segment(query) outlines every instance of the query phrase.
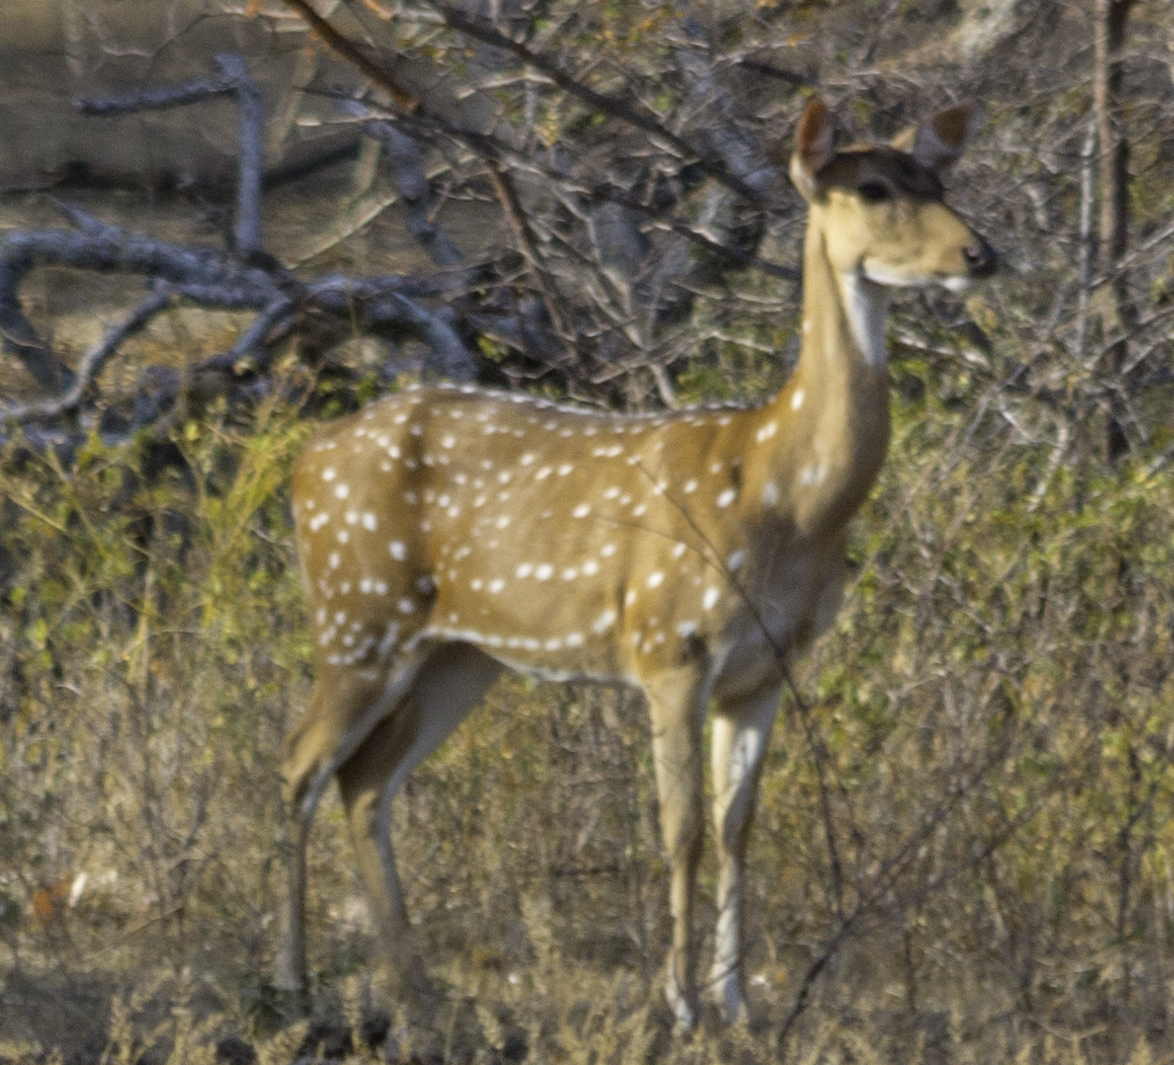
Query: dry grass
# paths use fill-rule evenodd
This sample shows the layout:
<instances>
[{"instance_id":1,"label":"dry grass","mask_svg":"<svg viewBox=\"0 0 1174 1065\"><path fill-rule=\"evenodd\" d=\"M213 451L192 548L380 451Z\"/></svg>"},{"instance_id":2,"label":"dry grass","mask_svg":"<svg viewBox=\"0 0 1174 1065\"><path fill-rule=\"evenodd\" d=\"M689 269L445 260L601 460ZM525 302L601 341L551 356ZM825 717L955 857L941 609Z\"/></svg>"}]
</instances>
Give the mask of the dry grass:
<instances>
[{"instance_id":1,"label":"dry grass","mask_svg":"<svg viewBox=\"0 0 1174 1065\"><path fill-rule=\"evenodd\" d=\"M1169 731L1172 581L1169 480L1075 468L1032 511L1006 487L1022 468L996 448L950 451L950 424L930 425L917 407L902 411L894 463L852 549L862 566L845 613L804 674L831 795L833 820L821 816L814 753L795 714L784 714L767 770L752 865L748 968L753 1025L724 1031L713 1019L691 1040L674 1036L658 988L668 929L646 721L629 694L504 681L467 725L412 778L399 803L395 831L421 945L448 998L437 1034L411 1032L392 1014L373 967L366 912L337 805L328 801L313 836L310 913L316 1025L290 1021L269 984L280 873L276 859L279 738L308 690L308 652L286 514L286 471L307 430L292 413L272 407L244 425L224 416L180 433L184 473L146 484L134 450L93 449L69 466L10 457L0 469L7 592L0 633L0 906L0 1060L132 1063L368 1058L383 1017L391 1033L379 1051L399 1060L621 1062L794 1061L829 1062L1136 1062L1165 1060L1171 931ZM1075 484L1113 523L1071 515ZM779 1039L801 993L809 994L782 1046ZM838 889L829 864L829 834L843 869ZM1137 579L1121 572L1121 559L1142 559Z\"/></svg>"}]
</instances>

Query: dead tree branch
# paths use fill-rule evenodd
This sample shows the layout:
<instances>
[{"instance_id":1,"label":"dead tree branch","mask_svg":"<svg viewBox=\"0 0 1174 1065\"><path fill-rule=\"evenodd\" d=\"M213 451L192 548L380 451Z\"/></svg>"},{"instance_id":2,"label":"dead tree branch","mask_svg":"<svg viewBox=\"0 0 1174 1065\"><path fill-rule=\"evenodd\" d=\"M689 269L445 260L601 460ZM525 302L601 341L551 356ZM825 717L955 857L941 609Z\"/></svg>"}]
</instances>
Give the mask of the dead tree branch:
<instances>
[{"instance_id":1,"label":"dead tree branch","mask_svg":"<svg viewBox=\"0 0 1174 1065\"><path fill-rule=\"evenodd\" d=\"M261 230L263 118L260 93L239 57L218 56L216 74L77 105L86 114L110 118L229 97L240 110L235 222L224 248L192 247L125 230L64 206L73 228L13 233L0 243L0 327L5 345L49 397L0 409L4 421L82 426L97 413L129 432L174 410L189 410L183 396L251 397L263 389L276 355L296 336L301 360L315 366L357 331L396 344L412 339L426 347L426 370L463 381L477 376L485 342L511 353L498 372L513 380L555 374L576 395L642 372L667 402L675 388L665 371L683 352L684 325L701 295L723 284L727 272L747 266L794 281L795 269L763 259L758 250L768 224L791 218L790 203L775 196L779 172L742 118L735 85L741 65L723 60L692 20L675 48L675 119L640 95L602 91L567 70L557 52L432 0L427 18L462 49L465 38L540 77L542 85L598 114L601 132L543 147L528 128L470 120L410 89L373 54L395 56L372 36L359 46L296 0L288 0L317 35L390 97L391 106L330 90L341 117L380 145L406 226L436 270L412 277L300 277L265 252ZM140 275L148 283L149 295L71 370L38 333L21 306L20 288L31 270L45 266ZM102 370L130 337L143 332L159 314L181 305L242 311L253 316L230 349L181 371L143 372L136 400L99 395ZM426 161L437 150L447 155L445 185L491 191L512 236L513 251L471 265L438 216L445 203ZM493 71L471 76L466 95L491 100Z\"/></svg>"},{"instance_id":2,"label":"dead tree branch","mask_svg":"<svg viewBox=\"0 0 1174 1065\"><path fill-rule=\"evenodd\" d=\"M264 112L261 94L240 56L220 55L215 58L221 74L117 97L79 100L76 105L83 114L110 117L152 110L192 105L222 96L234 99L240 111L236 226L234 232L236 250L243 254L261 251L260 208L263 171L263 146Z\"/></svg>"}]
</instances>

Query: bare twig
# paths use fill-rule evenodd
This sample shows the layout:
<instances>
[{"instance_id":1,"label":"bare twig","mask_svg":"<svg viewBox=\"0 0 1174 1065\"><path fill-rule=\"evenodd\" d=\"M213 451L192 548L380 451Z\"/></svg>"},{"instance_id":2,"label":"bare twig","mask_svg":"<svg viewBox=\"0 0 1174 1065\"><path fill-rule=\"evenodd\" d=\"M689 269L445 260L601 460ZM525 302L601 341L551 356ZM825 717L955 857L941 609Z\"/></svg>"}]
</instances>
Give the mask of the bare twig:
<instances>
[{"instance_id":1,"label":"bare twig","mask_svg":"<svg viewBox=\"0 0 1174 1065\"><path fill-rule=\"evenodd\" d=\"M534 51L525 44L506 35L481 20L469 16L440 0L428 0L429 4L441 15L450 27L487 44L509 51L523 62L546 75L555 84L598 111L611 115L652 135L657 142L671 148L685 162L694 162L705 173L756 206L767 208L773 205L760 190L747 183L733 171L726 160L703 150L673 132L656 118L616 98L597 92L565 72L550 58Z\"/></svg>"},{"instance_id":2,"label":"bare twig","mask_svg":"<svg viewBox=\"0 0 1174 1065\"><path fill-rule=\"evenodd\" d=\"M103 223L74 209L66 209L81 230L18 231L7 235L0 244L0 327L5 347L17 356L42 387L71 386L74 376L55 359L23 312L18 290L26 274L36 266L57 265L104 272L137 273L195 293L201 286L215 286L218 305L263 308L278 294L277 285L268 273L212 250L180 246Z\"/></svg>"},{"instance_id":3,"label":"bare twig","mask_svg":"<svg viewBox=\"0 0 1174 1065\"><path fill-rule=\"evenodd\" d=\"M714 233L704 231L672 214L672 205L658 205L644 201L612 180L595 180L542 165L536 158L524 155L517 149L492 135L458 126L436 115L417 112L411 116L395 116L396 126L425 135L441 135L467 147L488 162L507 163L545 182L557 183L565 194L578 194L588 200L612 203L635 212L647 219L649 227L680 236L718 257L784 280L797 281L800 275L797 268L765 259L755 253L719 240ZM789 214L792 208L779 206L776 213Z\"/></svg>"},{"instance_id":4,"label":"bare twig","mask_svg":"<svg viewBox=\"0 0 1174 1065\"><path fill-rule=\"evenodd\" d=\"M437 266L446 267L458 267L463 261L463 256L444 230L436 223L434 215L435 201L432 186L424 171L423 155L417 142L388 122L374 121L365 127L369 135L377 139L395 176L397 186L404 208L406 226Z\"/></svg>"},{"instance_id":5,"label":"bare twig","mask_svg":"<svg viewBox=\"0 0 1174 1065\"><path fill-rule=\"evenodd\" d=\"M285 0L327 45L378 85L384 88L392 95L397 107L407 112L414 111L419 106L420 100L396 79L381 65L375 62L334 28L329 21L318 14L307 0Z\"/></svg>"},{"instance_id":6,"label":"bare twig","mask_svg":"<svg viewBox=\"0 0 1174 1065\"><path fill-rule=\"evenodd\" d=\"M566 343L570 333L561 306L561 298L543 262L536 238L528 220L508 171L495 164L490 166L489 177L506 217L514 231L520 249L531 266L542 296L544 305L558 336Z\"/></svg>"},{"instance_id":7,"label":"bare twig","mask_svg":"<svg viewBox=\"0 0 1174 1065\"><path fill-rule=\"evenodd\" d=\"M120 96L78 100L75 105L84 115L112 117L154 109L166 109L198 103L223 95L234 97L240 110L240 123L238 143L238 194L235 239L236 250L246 254L261 250L260 219L260 197L262 184L264 111L260 92L241 57L224 53L215 58L221 75L195 79L177 84L149 89Z\"/></svg>"},{"instance_id":8,"label":"bare twig","mask_svg":"<svg viewBox=\"0 0 1174 1065\"><path fill-rule=\"evenodd\" d=\"M124 341L145 327L172 299L173 291L169 286L159 285L153 293L122 323L109 331L104 339L83 357L73 384L61 395L53 400L19 405L6 409L0 407L0 416L7 420L27 421L57 417L76 409L110 357Z\"/></svg>"}]
</instances>

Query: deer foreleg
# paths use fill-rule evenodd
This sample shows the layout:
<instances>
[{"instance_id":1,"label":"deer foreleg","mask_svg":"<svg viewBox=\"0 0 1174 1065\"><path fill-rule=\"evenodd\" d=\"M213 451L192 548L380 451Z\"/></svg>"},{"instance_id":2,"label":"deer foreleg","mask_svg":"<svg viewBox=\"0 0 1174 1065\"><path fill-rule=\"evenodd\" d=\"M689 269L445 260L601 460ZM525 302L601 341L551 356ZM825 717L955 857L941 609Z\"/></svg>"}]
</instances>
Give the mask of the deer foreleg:
<instances>
[{"instance_id":1,"label":"deer foreleg","mask_svg":"<svg viewBox=\"0 0 1174 1065\"><path fill-rule=\"evenodd\" d=\"M743 1012L743 885L746 851L755 809L760 775L779 701L779 686L773 684L737 703L727 700L713 720L712 734L713 810L719 870L717 890L718 911L714 960L711 975L711 990L726 1021L736 1020Z\"/></svg>"},{"instance_id":2,"label":"deer foreleg","mask_svg":"<svg viewBox=\"0 0 1174 1065\"><path fill-rule=\"evenodd\" d=\"M704 827L703 804L703 721L710 688L692 680L648 691L652 721L652 740L658 790L662 834L670 868L670 906L672 922L672 946L668 957L666 996L681 1028L692 1029L697 1023L696 961L697 947L693 926L697 870L702 848Z\"/></svg>"}]
</instances>

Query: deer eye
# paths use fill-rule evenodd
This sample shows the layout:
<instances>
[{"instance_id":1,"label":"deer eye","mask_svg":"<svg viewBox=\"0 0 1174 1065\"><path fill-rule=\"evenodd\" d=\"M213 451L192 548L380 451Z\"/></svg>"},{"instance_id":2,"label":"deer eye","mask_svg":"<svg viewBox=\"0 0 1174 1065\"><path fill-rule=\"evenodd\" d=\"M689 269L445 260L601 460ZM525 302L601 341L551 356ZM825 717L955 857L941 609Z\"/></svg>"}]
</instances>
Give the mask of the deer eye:
<instances>
[{"instance_id":1,"label":"deer eye","mask_svg":"<svg viewBox=\"0 0 1174 1065\"><path fill-rule=\"evenodd\" d=\"M872 203L881 203L891 198L891 192L889 186L879 181L866 181L858 186L857 191L863 200Z\"/></svg>"}]
</instances>

